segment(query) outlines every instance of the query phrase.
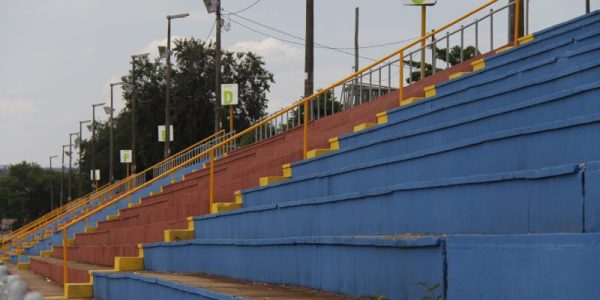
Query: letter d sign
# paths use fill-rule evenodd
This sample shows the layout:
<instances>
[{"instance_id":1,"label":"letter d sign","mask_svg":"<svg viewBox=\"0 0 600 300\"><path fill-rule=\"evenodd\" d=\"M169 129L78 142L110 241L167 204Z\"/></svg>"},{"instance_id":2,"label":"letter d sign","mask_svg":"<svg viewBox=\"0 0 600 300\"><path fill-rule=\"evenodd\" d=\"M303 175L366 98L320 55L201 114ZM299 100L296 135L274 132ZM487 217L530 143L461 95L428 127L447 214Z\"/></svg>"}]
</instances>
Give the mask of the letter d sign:
<instances>
[{"instance_id":1,"label":"letter d sign","mask_svg":"<svg viewBox=\"0 0 600 300\"><path fill-rule=\"evenodd\" d=\"M237 105L238 103L238 84L222 84L221 87L221 101L222 105Z\"/></svg>"}]
</instances>

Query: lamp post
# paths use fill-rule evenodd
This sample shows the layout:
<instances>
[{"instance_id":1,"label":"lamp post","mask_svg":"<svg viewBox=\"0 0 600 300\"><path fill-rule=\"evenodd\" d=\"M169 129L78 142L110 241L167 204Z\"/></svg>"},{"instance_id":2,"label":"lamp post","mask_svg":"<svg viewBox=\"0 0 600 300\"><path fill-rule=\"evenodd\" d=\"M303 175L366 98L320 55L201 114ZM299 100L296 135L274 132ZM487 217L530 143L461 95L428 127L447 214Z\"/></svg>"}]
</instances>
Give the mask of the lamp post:
<instances>
[{"instance_id":1,"label":"lamp post","mask_svg":"<svg viewBox=\"0 0 600 300\"><path fill-rule=\"evenodd\" d=\"M79 151L78 156L79 154L78 163L78 197L82 197L82 170L81 166L82 162L82 152L81 143L83 139L82 136L82 128L83 124L85 124L91 122L91 120L87 120L83 121L79 121L79 140L78 147Z\"/></svg>"},{"instance_id":2,"label":"lamp post","mask_svg":"<svg viewBox=\"0 0 600 300\"><path fill-rule=\"evenodd\" d=\"M96 129L95 111L96 107L99 107L105 104L103 103L99 103L95 104L92 104L92 113L93 111L92 125L92 168L94 176L94 181L95 189L99 188L98 187L97 180L96 181L95 162L95 127Z\"/></svg>"},{"instance_id":3,"label":"lamp post","mask_svg":"<svg viewBox=\"0 0 600 300\"><path fill-rule=\"evenodd\" d=\"M114 114L113 91L113 87L118 85L122 85L124 82L117 82L115 83L110 83L110 107L104 107L106 113L110 115L109 142L109 182L112 183L114 182L114 136L113 132L114 128L114 120L113 116Z\"/></svg>"},{"instance_id":4,"label":"lamp post","mask_svg":"<svg viewBox=\"0 0 600 300\"><path fill-rule=\"evenodd\" d=\"M54 156L49 156L49 160L50 166L49 164L50 172L50 198L51 210L55 209L54 208L54 201L53 182L53 177L52 160L53 158L57 158L59 156L57 155L52 155Z\"/></svg>"},{"instance_id":5,"label":"lamp post","mask_svg":"<svg viewBox=\"0 0 600 300\"><path fill-rule=\"evenodd\" d=\"M70 145L62 145L62 153L61 168L60 187L60 192L59 207L62 207L63 205L64 193L64 164L65 148L70 147Z\"/></svg>"},{"instance_id":6,"label":"lamp post","mask_svg":"<svg viewBox=\"0 0 600 300\"><path fill-rule=\"evenodd\" d=\"M128 87L129 91L131 95L131 109L132 113L131 126L131 147L132 153L131 174L134 174L136 171L136 112L136 91L137 93L136 87L136 83L137 77L135 72L136 60L139 58L144 58L148 57L149 53L144 53L142 54L132 55L132 83Z\"/></svg>"},{"instance_id":7,"label":"lamp post","mask_svg":"<svg viewBox=\"0 0 600 300\"><path fill-rule=\"evenodd\" d=\"M215 97L214 126L214 130L216 134L221 128L221 82L221 27L222 23L221 14L221 0L204 0L205 5L208 13L215 13L216 34L215 53Z\"/></svg>"},{"instance_id":8,"label":"lamp post","mask_svg":"<svg viewBox=\"0 0 600 300\"><path fill-rule=\"evenodd\" d=\"M170 109L171 69L171 20L174 19L189 17L189 13L182 13L184 14L171 15L167 15L168 24L167 41L166 51L161 51L159 47L159 52L163 52L164 55L161 55L161 57L165 56L167 64L166 77L166 88L165 111L165 131L164 158L170 157Z\"/></svg>"},{"instance_id":9,"label":"lamp post","mask_svg":"<svg viewBox=\"0 0 600 300\"><path fill-rule=\"evenodd\" d=\"M75 135L76 136L80 133L70 133L69 136L69 143L70 141L68 154L69 158L69 162L68 179L68 191L67 202L70 202L72 199L72 187L71 189L72 183L72 157L73 151L72 147L73 143L72 137Z\"/></svg>"}]
</instances>

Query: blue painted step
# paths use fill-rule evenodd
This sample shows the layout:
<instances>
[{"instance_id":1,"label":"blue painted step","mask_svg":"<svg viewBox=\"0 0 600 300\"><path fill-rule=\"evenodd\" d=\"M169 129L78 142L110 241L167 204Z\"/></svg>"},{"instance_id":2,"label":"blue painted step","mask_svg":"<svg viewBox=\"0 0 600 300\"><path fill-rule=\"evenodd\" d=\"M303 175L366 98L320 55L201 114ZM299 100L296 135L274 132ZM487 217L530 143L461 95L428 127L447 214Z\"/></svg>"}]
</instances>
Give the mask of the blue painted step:
<instances>
[{"instance_id":1,"label":"blue painted step","mask_svg":"<svg viewBox=\"0 0 600 300\"><path fill-rule=\"evenodd\" d=\"M566 52L580 48L587 47L598 42L598 36L600 33L600 17L596 22L588 27L581 28L568 33L563 34L551 39L536 39L535 41L522 45L510 52L505 52L485 58L486 64L485 68L445 82L436 85L436 90L438 94L443 94L465 86L476 86L479 82L487 80L493 77L504 76L526 65L531 65L547 59L562 55Z\"/></svg>"},{"instance_id":2,"label":"blue painted step","mask_svg":"<svg viewBox=\"0 0 600 300\"><path fill-rule=\"evenodd\" d=\"M600 62L597 58L600 53L600 45L599 43L594 61L588 61L579 65L571 66L556 72L548 74L545 72L536 76L530 76L525 79L509 85L504 85L492 90L485 90L470 96L455 94L437 97L411 105L388 111L388 123L359 132L340 137L341 149L362 143L366 140L380 138L399 133L399 132L434 126L502 107L507 107L514 104L557 92L563 89L567 89L598 80L599 76ZM593 57L586 54L582 56Z\"/></svg>"},{"instance_id":3,"label":"blue painted step","mask_svg":"<svg viewBox=\"0 0 600 300\"><path fill-rule=\"evenodd\" d=\"M305 236L334 236L416 234L487 234L565 232L583 232L585 222L597 222L600 217L600 209L588 209L591 216L584 220L581 213L584 209L584 177L587 170L600 165L596 163L569 165L541 169L470 176L400 184L336 196L307 199L292 202L260 206L194 218L196 239L245 239ZM600 202L600 196L585 201L589 208Z\"/></svg>"},{"instance_id":4,"label":"blue painted step","mask_svg":"<svg viewBox=\"0 0 600 300\"><path fill-rule=\"evenodd\" d=\"M236 298L202 289L175 283L170 281L152 278L137 274L103 273L98 273L94 272L93 297L98 300L119 300L142 299L150 300L153 299L174 299L181 300L212 299L239 299Z\"/></svg>"},{"instance_id":5,"label":"blue painted step","mask_svg":"<svg viewBox=\"0 0 600 300\"><path fill-rule=\"evenodd\" d=\"M533 99L520 102L477 114L460 118L444 123L423 128L416 128L412 129L402 123L388 124L382 126L361 136L362 143L349 146L342 146L340 150L308 160L303 161L293 164L293 177L303 177L326 170L333 170L397 155L407 154L440 146L474 137L488 135L500 131L525 127L589 114L593 112L600 112L600 81L594 83L567 89ZM385 130L386 134L380 134L377 130Z\"/></svg>"},{"instance_id":6,"label":"blue painted step","mask_svg":"<svg viewBox=\"0 0 600 300\"><path fill-rule=\"evenodd\" d=\"M402 295L408 299L418 299L423 296L424 288L418 282L437 283L443 282L443 253L440 239L433 237L392 237L384 238L362 237L300 237L281 239L227 240L196 240L181 242L148 244L144 245L144 269L162 272L193 273L204 273L250 281L301 286L355 296L385 296Z\"/></svg>"},{"instance_id":7,"label":"blue painted step","mask_svg":"<svg viewBox=\"0 0 600 300\"><path fill-rule=\"evenodd\" d=\"M395 156L371 162L333 170L329 170L304 177L297 177L267 186L247 190L243 192L244 206L248 207L273 203L281 203L311 198L355 192L413 181L426 180L528 169L542 168L548 166L600 160L600 139L593 138L600 130L600 114L596 114L517 129L499 132L405 155Z\"/></svg>"}]
</instances>

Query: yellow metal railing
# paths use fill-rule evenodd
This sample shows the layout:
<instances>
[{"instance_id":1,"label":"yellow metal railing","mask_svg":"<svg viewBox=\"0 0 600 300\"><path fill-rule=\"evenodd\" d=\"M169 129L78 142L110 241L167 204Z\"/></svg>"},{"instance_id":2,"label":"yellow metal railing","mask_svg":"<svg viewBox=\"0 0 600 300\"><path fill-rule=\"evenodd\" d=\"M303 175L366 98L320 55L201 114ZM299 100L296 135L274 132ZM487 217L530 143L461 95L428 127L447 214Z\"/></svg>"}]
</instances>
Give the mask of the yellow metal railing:
<instances>
[{"instance_id":1,"label":"yellow metal railing","mask_svg":"<svg viewBox=\"0 0 600 300\"><path fill-rule=\"evenodd\" d=\"M306 158L308 150L309 140L309 130L308 126L312 112L311 107L312 101L325 96L337 87L349 82L355 81L369 71L390 59L400 55L399 66L399 100L404 100L404 70L403 55L406 50L425 41L440 32L470 17L499 1L497 0L492 0L478 7L459 18L424 36L415 40L407 45L392 53L387 55L356 72L342 79L306 98L278 112L267 117L248 128L217 143L206 150L163 173L160 177L155 177L99 206L90 211L67 224L61 228L63 237L63 280L64 284L68 284L68 257L67 248L68 229L109 206L129 196L143 188L149 186L158 180L172 174L178 170L196 161L200 158L208 157L209 163L208 169L209 175L209 207L213 206L215 193L214 187L215 183L215 170L214 165L218 155L218 151L223 148L239 139L268 124L274 120L292 112L294 116L298 116L298 123L302 125L303 139L302 147L303 157ZM515 0L518 6L521 0ZM518 17L515 21L518 29ZM519 40L516 35L515 40ZM301 108L304 113L301 113Z\"/></svg>"},{"instance_id":2,"label":"yellow metal railing","mask_svg":"<svg viewBox=\"0 0 600 300\"><path fill-rule=\"evenodd\" d=\"M157 169L159 166L163 169L172 167L172 163L191 150L216 137L225 135L225 131L221 130L184 149L173 155L169 158L154 165L141 173L134 174L111 185L107 184L96 191L94 191L89 194L57 208L43 216L16 230L2 240L2 246L5 253L5 244L13 239L15 245L23 238L31 234L35 234L35 232L52 222L61 218L71 213L97 199L102 202L103 197L111 196L119 189L123 191L132 188L135 182L141 182L141 176L145 176L150 172Z\"/></svg>"}]
</instances>

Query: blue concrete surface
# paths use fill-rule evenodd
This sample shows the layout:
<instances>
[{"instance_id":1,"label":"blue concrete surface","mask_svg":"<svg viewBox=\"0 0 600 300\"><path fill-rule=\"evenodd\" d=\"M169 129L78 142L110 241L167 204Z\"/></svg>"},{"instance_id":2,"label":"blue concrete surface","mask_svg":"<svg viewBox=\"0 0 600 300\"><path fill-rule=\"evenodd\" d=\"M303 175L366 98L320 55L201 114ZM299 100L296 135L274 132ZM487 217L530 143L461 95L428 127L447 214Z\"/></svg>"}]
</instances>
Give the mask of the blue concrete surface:
<instances>
[{"instance_id":1,"label":"blue concrete surface","mask_svg":"<svg viewBox=\"0 0 600 300\"><path fill-rule=\"evenodd\" d=\"M485 234L563 232L582 232L585 221L581 213L584 207L584 173L590 164L582 164L540 169L406 183L331 197L324 197L248 208L195 218L195 239L245 239L305 236L380 235L413 234ZM594 211L600 217L600 208ZM595 201L600 204L600 194ZM586 221L597 220L597 216Z\"/></svg>"},{"instance_id":2,"label":"blue concrete surface","mask_svg":"<svg viewBox=\"0 0 600 300\"><path fill-rule=\"evenodd\" d=\"M600 160L600 139L590 138L600 132L600 113L580 117L512 130L498 132L487 136L482 136L406 155L394 156L376 161L333 170L328 170L305 177L297 177L268 186L245 190L243 194L245 207L284 202L354 192L393 185L406 182L520 170L542 168L548 166L566 164L575 164L588 161Z\"/></svg>"},{"instance_id":3,"label":"blue concrete surface","mask_svg":"<svg viewBox=\"0 0 600 300\"><path fill-rule=\"evenodd\" d=\"M301 238L246 240L199 240L169 243L144 244L145 269L166 272L203 273L233 277L238 279L280 284L298 285L356 296L383 296L390 299L399 299L401 294L408 299L420 299L425 293L419 282L434 283L443 283L443 253L440 241L437 237L396 238L304 237Z\"/></svg>"},{"instance_id":4,"label":"blue concrete surface","mask_svg":"<svg viewBox=\"0 0 600 300\"><path fill-rule=\"evenodd\" d=\"M380 126L378 130L387 132L382 134L376 131L361 135L364 142L346 146L343 142L340 150L308 160L293 164L292 173L294 177L303 177L315 172L340 168L376 160L395 155L401 155L436 147L478 136L488 135L499 131L520 128L567 118L585 115L595 111L600 111L600 102L596 100L600 97L600 81L567 89L499 108L460 118L438 125L433 125L429 127L412 129L398 124L387 124Z\"/></svg>"},{"instance_id":5,"label":"blue concrete surface","mask_svg":"<svg viewBox=\"0 0 600 300\"><path fill-rule=\"evenodd\" d=\"M446 239L447 267L447 299L600 299L600 290L597 285L600 274L600 234L586 234L562 235L552 234L547 235L485 236L451 236Z\"/></svg>"},{"instance_id":6,"label":"blue concrete surface","mask_svg":"<svg viewBox=\"0 0 600 300\"><path fill-rule=\"evenodd\" d=\"M173 282L134 274L93 273L94 279L94 284L93 288L94 298L98 300L120 300L143 299L149 300L152 299L175 299L179 300L206 299L237 299L230 296L216 293L199 288L177 284Z\"/></svg>"}]
</instances>

